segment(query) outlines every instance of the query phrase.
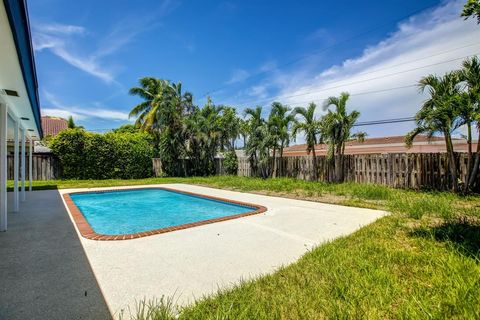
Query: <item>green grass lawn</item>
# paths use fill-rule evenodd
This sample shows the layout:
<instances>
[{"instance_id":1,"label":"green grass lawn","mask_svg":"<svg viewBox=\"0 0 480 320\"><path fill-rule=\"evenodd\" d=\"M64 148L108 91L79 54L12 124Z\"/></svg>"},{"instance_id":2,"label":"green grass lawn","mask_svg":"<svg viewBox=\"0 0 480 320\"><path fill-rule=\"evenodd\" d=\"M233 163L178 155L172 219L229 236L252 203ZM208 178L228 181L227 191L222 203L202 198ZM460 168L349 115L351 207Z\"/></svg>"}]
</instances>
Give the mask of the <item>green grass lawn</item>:
<instances>
[{"instance_id":1,"label":"green grass lawn","mask_svg":"<svg viewBox=\"0 0 480 320\"><path fill-rule=\"evenodd\" d=\"M307 253L297 262L281 269L275 273L242 283L231 289L221 290L215 295L200 299L192 305L177 311L169 298L153 302L140 304L132 314L133 319L175 319L174 314L181 319L294 319L359 318L377 319L394 318L441 318L480 319L480 196L461 197L450 193L404 191L375 185L343 184L329 184L288 179L273 179L267 180L233 177L211 177L206 178L163 178L138 180L68 181L35 182L35 189L149 184L154 183L192 183L227 189L298 198L354 206L384 209L393 213L353 234L322 245Z\"/></svg>"}]
</instances>

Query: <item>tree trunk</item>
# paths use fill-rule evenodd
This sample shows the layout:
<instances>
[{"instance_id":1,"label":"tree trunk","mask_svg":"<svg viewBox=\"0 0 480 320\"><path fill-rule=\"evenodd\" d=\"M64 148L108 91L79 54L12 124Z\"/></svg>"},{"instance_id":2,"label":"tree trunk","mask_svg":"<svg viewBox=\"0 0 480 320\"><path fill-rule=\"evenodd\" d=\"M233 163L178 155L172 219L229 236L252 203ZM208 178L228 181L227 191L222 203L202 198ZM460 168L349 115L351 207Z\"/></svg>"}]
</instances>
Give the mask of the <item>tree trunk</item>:
<instances>
[{"instance_id":1,"label":"tree trunk","mask_svg":"<svg viewBox=\"0 0 480 320\"><path fill-rule=\"evenodd\" d=\"M343 183L345 178L344 165L344 156L345 146L345 142L342 142L341 150L340 153L339 158L340 156L340 173L339 182L341 182Z\"/></svg>"},{"instance_id":2,"label":"tree trunk","mask_svg":"<svg viewBox=\"0 0 480 320\"><path fill-rule=\"evenodd\" d=\"M279 162L280 166L278 170L281 172L277 173L277 176L283 176L283 151L284 147L283 142L282 142L279 152Z\"/></svg>"},{"instance_id":3,"label":"tree trunk","mask_svg":"<svg viewBox=\"0 0 480 320\"><path fill-rule=\"evenodd\" d=\"M335 182L341 182L341 173L342 169L341 164L341 144L340 144L334 149L336 149L334 153L335 172Z\"/></svg>"},{"instance_id":4,"label":"tree trunk","mask_svg":"<svg viewBox=\"0 0 480 320\"><path fill-rule=\"evenodd\" d=\"M273 162L272 177L275 178L276 178L276 172L277 168L276 161L276 149L274 146L273 151Z\"/></svg>"},{"instance_id":5,"label":"tree trunk","mask_svg":"<svg viewBox=\"0 0 480 320\"><path fill-rule=\"evenodd\" d=\"M464 193L468 193L470 185L469 187L470 176L472 172L472 140L471 123L467 123L467 142L468 146L467 161L467 168L466 179L464 187Z\"/></svg>"},{"instance_id":6,"label":"tree trunk","mask_svg":"<svg viewBox=\"0 0 480 320\"><path fill-rule=\"evenodd\" d=\"M474 164L468 181L467 183L469 189L473 187L474 183L476 180L480 164L480 138L479 141L477 143L477 149L476 151ZM480 136L480 126L479 128L479 138Z\"/></svg>"},{"instance_id":7,"label":"tree trunk","mask_svg":"<svg viewBox=\"0 0 480 320\"><path fill-rule=\"evenodd\" d=\"M454 192L458 192L457 170L456 162L454 156L453 147L451 137L449 132L445 134L445 138L447 150L447 155L449 159L450 165L450 169L452 180L452 187Z\"/></svg>"},{"instance_id":8,"label":"tree trunk","mask_svg":"<svg viewBox=\"0 0 480 320\"><path fill-rule=\"evenodd\" d=\"M312 155L313 165L314 171L313 178L316 182L318 179L318 170L316 154L315 149L315 145L312 150Z\"/></svg>"}]
</instances>

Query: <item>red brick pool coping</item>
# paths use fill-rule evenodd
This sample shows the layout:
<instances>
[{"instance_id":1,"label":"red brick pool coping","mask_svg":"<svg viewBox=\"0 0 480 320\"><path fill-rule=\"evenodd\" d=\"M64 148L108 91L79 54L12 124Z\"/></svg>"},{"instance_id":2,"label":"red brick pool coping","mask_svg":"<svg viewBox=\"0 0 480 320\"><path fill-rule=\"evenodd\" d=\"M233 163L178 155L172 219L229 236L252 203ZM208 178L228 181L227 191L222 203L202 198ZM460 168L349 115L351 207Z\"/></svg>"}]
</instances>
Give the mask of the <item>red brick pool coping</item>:
<instances>
[{"instance_id":1,"label":"red brick pool coping","mask_svg":"<svg viewBox=\"0 0 480 320\"><path fill-rule=\"evenodd\" d=\"M164 187L146 187L142 188L118 189L82 191L62 194L67 207L81 235L85 238L93 240L102 240L106 241L117 240L128 240L185 229L213 223L235 219L265 212L267 208L263 206L227 199L190 192ZM138 233L117 235L109 235L99 234L94 231L80 210L71 198L69 194L92 193L103 193L115 191L142 190L140 189L158 189L170 191L197 197L245 206L255 208L255 210L243 213L211 219L175 226L162 228Z\"/></svg>"}]
</instances>

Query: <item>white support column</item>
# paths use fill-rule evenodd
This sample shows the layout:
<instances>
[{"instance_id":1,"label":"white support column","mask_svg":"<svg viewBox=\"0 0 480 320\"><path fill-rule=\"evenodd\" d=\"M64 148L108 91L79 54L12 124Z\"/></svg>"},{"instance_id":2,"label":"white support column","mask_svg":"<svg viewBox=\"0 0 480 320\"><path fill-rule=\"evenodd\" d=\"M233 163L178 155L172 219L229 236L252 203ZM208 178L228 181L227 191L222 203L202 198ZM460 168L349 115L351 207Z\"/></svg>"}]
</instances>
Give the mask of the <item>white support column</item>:
<instances>
[{"instance_id":1,"label":"white support column","mask_svg":"<svg viewBox=\"0 0 480 320\"><path fill-rule=\"evenodd\" d=\"M0 231L7 231L7 125L8 123L7 108L6 104L0 103Z\"/></svg>"},{"instance_id":2,"label":"white support column","mask_svg":"<svg viewBox=\"0 0 480 320\"><path fill-rule=\"evenodd\" d=\"M21 200L22 202L26 201L25 185L26 165L26 129L22 127L21 134L21 185Z\"/></svg>"},{"instance_id":3,"label":"white support column","mask_svg":"<svg viewBox=\"0 0 480 320\"><path fill-rule=\"evenodd\" d=\"M32 183L33 179L32 174L32 161L33 145L33 141L31 137L29 140L29 191L32 191Z\"/></svg>"},{"instance_id":4,"label":"white support column","mask_svg":"<svg viewBox=\"0 0 480 320\"><path fill-rule=\"evenodd\" d=\"M14 131L14 186L14 198L13 211L18 213L19 209L19 187L18 183L19 177L19 131L20 129L18 120L15 120Z\"/></svg>"}]
</instances>

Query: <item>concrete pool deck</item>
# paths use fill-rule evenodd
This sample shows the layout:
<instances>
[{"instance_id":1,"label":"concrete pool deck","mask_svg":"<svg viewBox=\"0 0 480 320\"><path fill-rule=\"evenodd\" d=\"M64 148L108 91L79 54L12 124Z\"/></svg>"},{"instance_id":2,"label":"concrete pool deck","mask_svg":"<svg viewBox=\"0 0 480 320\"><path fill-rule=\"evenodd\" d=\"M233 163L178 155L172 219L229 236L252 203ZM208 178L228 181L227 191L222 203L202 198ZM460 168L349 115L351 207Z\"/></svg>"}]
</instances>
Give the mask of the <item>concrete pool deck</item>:
<instances>
[{"instance_id":1,"label":"concrete pool deck","mask_svg":"<svg viewBox=\"0 0 480 320\"><path fill-rule=\"evenodd\" d=\"M292 263L313 247L326 241L351 233L385 215L384 211L357 208L230 191L185 184L153 185L256 204L267 207L266 213L135 239L118 241L96 241L81 237L73 223L65 224L63 232L68 235L69 241L57 244L50 254L75 248L75 260L81 260L80 269L95 299L95 303L78 296L75 304L90 306L92 314L103 314L106 304L113 316L142 298L159 298L163 295L172 296L177 303L184 304L202 296L233 285L241 279L246 279L275 271L281 266ZM69 189L33 192L27 199L29 203L41 199L42 206L34 203L22 207L21 212L8 216L11 221L23 215L30 218L22 218L20 230L11 230L0 235L0 253L4 259L4 239L28 237L31 229L40 229L49 241L56 241L54 229L47 224L39 226L35 215L51 216L51 220L69 221L69 216L61 199L62 193L95 190L140 188L145 186L108 188ZM58 286L58 304L62 304L61 291L83 293L71 287L82 283L78 279L70 283L56 282L51 274L52 282L42 284L46 286ZM14 263L2 260L1 271L16 267ZM21 294L12 281L9 285L17 297ZM28 308L26 297L20 297L16 307L20 307L21 301ZM33 251L38 244L33 240L26 244ZM7 243L13 251L16 245L13 240ZM2 294L13 294L9 289L2 288ZM36 261L28 260L24 263L35 265ZM0 280L0 286L4 287L4 280ZM52 273L46 267L44 273ZM89 263L90 267L84 263L86 259ZM65 278L70 276L67 271Z\"/></svg>"}]
</instances>

